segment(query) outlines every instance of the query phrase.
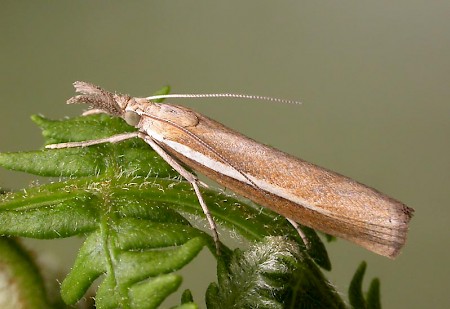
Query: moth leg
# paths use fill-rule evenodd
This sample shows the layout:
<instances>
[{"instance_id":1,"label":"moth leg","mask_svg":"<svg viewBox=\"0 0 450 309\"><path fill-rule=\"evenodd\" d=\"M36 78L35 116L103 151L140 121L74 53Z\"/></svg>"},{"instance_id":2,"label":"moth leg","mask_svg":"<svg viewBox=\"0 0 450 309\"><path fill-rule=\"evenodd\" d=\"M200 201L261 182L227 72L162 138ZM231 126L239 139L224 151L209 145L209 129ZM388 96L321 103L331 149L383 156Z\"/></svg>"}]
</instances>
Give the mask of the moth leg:
<instances>
[{"instance_id":1,"label":"moth leg","mask_svg":"<svg viewBox=\"0 0 450 309\"><path fill-rule=\"evenodd\" d=\"M216 224L203 198L198 185L199 181L196 176L189 172L184 168L174 159L168 154L149 136L144 134L140 134L139 137L143 138L163 159L184 178L191 184L194 189L195 193L209 224L215 244L216 250L216 254L220 256L220 245L218 233Z\"/></svg>"},{"instance_id":2,"label":"moth leg","mask_svg":"<svg viewBox=\"0 0 450 309\"><path fill-rule=\"evenodd\" d=\"M304 233L301 229L299 224L293 220L288 218L285 219L296 229L296 230L301 238L307 249L311 249L311 245L308 239Z\"/></svg>"},{"instance_id":3,"label":"moth leg","mask_svg":"<svg viewBox=\"0 0 450 309\"><path fill-rule=\"evenodd\" d=\"M114 135L110 137L100 139L92 140L77 142L72 142L53 144L46 145L45 148L50 149L70 148L79 147L85 147L99 144L108 143L116 143L125 140L140 136L139 135L139 132L132 132L130 133L126 133L122 134Z\"/></svg>"},{"instance_id":4,"label":"moth leg","mask_svg":"<svg viewBox=\"0 0 450 309\"><path fill-rule=\"evenodd\" d=\"M85 116L97 114L108 114L107 112L101 109L90 109L88 110L83 112L82 115L83 116Z\"/></svg>"}]
</instances>

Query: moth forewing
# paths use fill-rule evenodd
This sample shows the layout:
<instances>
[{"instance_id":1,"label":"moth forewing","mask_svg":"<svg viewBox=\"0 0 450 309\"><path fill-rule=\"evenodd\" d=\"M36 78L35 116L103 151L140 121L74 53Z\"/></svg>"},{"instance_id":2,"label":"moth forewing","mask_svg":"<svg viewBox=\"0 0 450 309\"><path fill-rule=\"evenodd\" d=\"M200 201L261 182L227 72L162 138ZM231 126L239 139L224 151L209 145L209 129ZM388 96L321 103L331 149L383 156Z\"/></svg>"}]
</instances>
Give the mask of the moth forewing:
<instances>
[{"instance_id":1,"label":"moth forewing","mask_svg":"<svg viewBox=\"0 0 450 309\"><path fill-rule=\"evenodd\" d=\"M186 108L171 106L179 111L180 116L186 113L196 115L198 121L192 121L193 126L175 123L184 129L179 129L168 123L161 123L153 127L143 119L141 128L164 146L165 150L198 172L202 173L226 187L286 217L323 232L349 240L379 254L394 258L406 241L406 235L412 210L403 204L351 179L289 155L271 147L263 145L228 128L217 122ZM171 117L171 121L176 122L176 117Z\"/></svg>"},{"instance_id":2,"label":"moth forewing","mask_svg":"<svg viewBox=\"0 0 450 309\"><path fill-rule=\"evenodd\" d=\"M276 149L259 143L211 119L185 107L151 102L146 98L134 98L110 93L88 83L78 82L74 85L83 95L72 98L68 103L87 103L94 107L122 117L140 131L138 135L159 153L192 184L218 244L215 224L199 191L197 179L178 164L169 154L194 170L207 176L224 186L282 215L291 220L332 235L346 239L384 256L394 258L405 243L408 226L413 210L402 203L349 178L294 157Z\"/></svg>"}]
</instances>

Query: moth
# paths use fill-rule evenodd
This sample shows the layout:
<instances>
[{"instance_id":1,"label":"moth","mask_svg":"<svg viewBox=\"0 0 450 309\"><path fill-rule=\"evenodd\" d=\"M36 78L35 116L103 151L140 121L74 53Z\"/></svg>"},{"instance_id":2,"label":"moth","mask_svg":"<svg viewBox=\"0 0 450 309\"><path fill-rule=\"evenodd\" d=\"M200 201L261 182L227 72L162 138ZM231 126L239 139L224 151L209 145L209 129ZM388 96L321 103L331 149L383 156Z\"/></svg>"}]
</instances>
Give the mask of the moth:
<instances>
[{"instance_id":1,"label":"moth","mask_svg":"<svg viewBox=\"0 0 450 309\"><path fill-rule=\"evenodd\" d=\"M137 128L136 132L121 134L102 139L80 142L75 142L47 145L47 148L83 147L108 142L113 143L136 137L141 138L190 183L191 183L211 228L217 251L219 252L219 240L215 223L201 194L199 181L195 175L186 170L183 166L187 166L193 170L206 176L232 191L276 212L290 221L299 232L306 245L307 240L302 233L298 223L337 237L345 239L383 256L395 258L406 241L408 225L414 211L402 203L352 179L305 161L266 145L257 142L201 114L182 106L151 102L162 97L212 97L216 96L254 98L250 96L225 94L201 95L170 95L139 98L109 92L95 85L84 82L74 82L75 90L81 94L67 100L68 104L85 103L98 110L122 118L129 124Z\"/></svg>"}]
</instances>

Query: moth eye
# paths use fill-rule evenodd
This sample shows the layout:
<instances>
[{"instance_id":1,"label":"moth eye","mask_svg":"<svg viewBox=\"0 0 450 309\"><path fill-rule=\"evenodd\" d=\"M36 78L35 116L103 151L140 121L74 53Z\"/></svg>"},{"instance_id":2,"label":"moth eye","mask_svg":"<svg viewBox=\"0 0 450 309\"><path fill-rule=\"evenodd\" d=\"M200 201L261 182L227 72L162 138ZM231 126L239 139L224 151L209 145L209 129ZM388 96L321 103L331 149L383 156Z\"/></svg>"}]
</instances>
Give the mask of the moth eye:
<instances>
[{"instance_id":1,"label":"moth eye","mask_svg":"<svg viewBox=\"0 0 450 309\"><path fill-rule=\"evenodd\" d=\"M137 126L141 118L142 117L135 112L133 111L126 111L123 118L127 123L128 124L132 126Z\"/></svg>"}]
</instances>

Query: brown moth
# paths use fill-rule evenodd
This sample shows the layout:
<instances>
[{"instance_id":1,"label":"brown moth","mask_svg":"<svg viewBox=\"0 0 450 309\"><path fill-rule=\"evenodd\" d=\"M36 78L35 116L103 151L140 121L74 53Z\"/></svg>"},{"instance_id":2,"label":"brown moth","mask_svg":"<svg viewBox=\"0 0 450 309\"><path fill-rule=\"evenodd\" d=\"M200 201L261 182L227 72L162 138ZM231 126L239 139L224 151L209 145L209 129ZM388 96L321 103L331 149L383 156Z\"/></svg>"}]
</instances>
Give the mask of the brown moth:
<instances>
[{"instance_id":1,"label":"brown moth","mask_svg":"<svg viewBox=\"0 0 450 309\"><path fill-rule=\"evenodd\" d=\"M267 98L241 95L223 94L201 95L172 95L135 98L106 91L97 86L83 82L74 82L75 90L81 94L68 100L68 104L77 103L87 103L93 108L125 119L127 123L138 128L137 132L122 134L99 140L48 145L47 148L83 147L106 142L116 142L135 137L141 138L188 181L192 184L202 208L210 225L219 253L219 244L215 223L200 193L198 178L183 168L183 164L241 195L284 216L295 226L307 245L307 241L296 222L312 228L353 242L380 255L395 258L405 243L409 224L413 210L402 203L352 179L292 156L274 148L259 143L205 116L185 107L152 102L155 98L168 97L222 97Z\"/></svg>"}]
</instances>

